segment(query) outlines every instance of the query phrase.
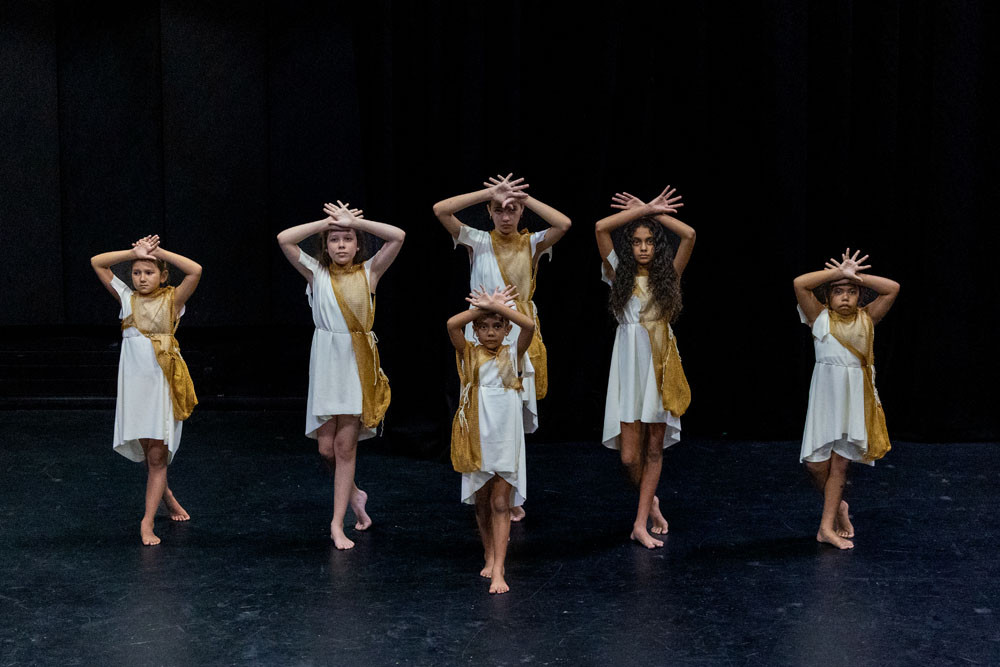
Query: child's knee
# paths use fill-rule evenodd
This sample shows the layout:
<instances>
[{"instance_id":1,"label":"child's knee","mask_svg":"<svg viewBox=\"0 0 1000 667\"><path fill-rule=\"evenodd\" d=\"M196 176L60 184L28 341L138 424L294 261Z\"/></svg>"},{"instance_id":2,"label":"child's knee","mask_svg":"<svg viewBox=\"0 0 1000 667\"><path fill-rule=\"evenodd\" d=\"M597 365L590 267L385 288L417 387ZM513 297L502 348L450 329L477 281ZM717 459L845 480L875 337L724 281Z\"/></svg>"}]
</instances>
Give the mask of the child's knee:
<instances>
[{"instance_id":1,"label":"child's knee","mask_svg":"<svg viewBox=\"0 0 1000 667\"><path fill-rule=\"evenodd\" d=\"M334 455L339 460L351 460L356 456L357 441L352 438L343 438L337 437L333 443Z\"/></svg>"},{"instance_id":2,"label":"child's knee","mask_svg":"<svg viewBox=\"0 0 1000 667\"><path fill-rule=\"evenodd\" d=\"M161 445L159 446L150 446L146 454L146 460L148 468L157 470L166 468L168 458L166 446Z\"/></svg>"},{"instance_id":3,"label":"child's knee","mask_svg":"<svg viewBox=\"0 0 1000 667\"><path fill-rule=\"evenodd\" d=\"M332 439L325 442L321 440L318 446L318 451L321 457L330 463L334 463L336 457L334 445Z\"/></svg>"},{"instance_id":4,"label":"child's knee","mask_svg":"<svg viewBox=\"0 0 1000 667\"><path fill-rule=\"evenodd\" d=\"M621 463L625 466L630 468L640 465L641 458L638 449L631 448L627 449L623 448L620 452Z\"/></svg>"},{"instance_id":5,"label":"child's knee","mask_svg":"<svg viewBox=\"0 0 1000 667\"><path fill-rule=\"evenodd\" d=\"M646 460L650 462L657 462L663 459L663 450L661 444L662 441L657 441L651 440L647 443L646 450Z\"/></svg>"},{"instance_id":6,"label":"child's knee","mask_svg":"<svg viewBox=\"0 0 1000 667\"><path fill-rule=\"evenodd\" d=\"M491 497L491 509L494 514L498 514L509 513L510 509L510 501L509 494L496 495L496 494Z\"/></svg>"}]
</instances>

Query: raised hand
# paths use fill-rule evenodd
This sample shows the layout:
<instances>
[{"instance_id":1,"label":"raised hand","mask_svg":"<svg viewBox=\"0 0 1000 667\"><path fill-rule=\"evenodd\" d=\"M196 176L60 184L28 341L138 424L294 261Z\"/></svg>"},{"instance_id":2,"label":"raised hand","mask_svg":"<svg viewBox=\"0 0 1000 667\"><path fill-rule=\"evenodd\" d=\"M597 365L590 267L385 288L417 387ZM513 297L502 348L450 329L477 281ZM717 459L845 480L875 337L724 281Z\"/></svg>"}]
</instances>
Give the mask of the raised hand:
<instances>
[{"instance_id":1,"label":"raised hand","mask_svg":"<svg viewBox=\"0 0 1000 667\"><path fill-rule=\"evenodd\" d=\"M668 185L657 197L650 201L648 205L656 209L655 213L676 213L678 208L682 207L684 204L679 201L683 198L679 195L675 195L676 189L672 188Z\"/></svg>"},{"instance_id":2,"label":"raised hand","mask_svg":"<svg viewBox=\"0 0 1000 667\"><path fill-rule=\"evenodd\" d=\"M153 259L153 254L159 247L159 235L150 235L140 239L132 244L133 251L136 257L140 259Z\"/></svg>"},{"instance_id":3,"label":"raised hand","mask_svg":"<svg viewBox=\"0 0 1000 667\"><path fill-rule=\"evenodd\" d=\"M826 268L839 270L844 277L857 282L863 282L863 277L859 273L871 268L871 265L861 265L868 259L869 255L865 255L859 258L860 250L855 251L852 256L849 247L846 252L842 253L841 261L839 262L832 258L824 264Z\"/></svg>"},{"instance_id":4,"label":"raised hand","mask_svg":"<svg viewBox=\"0 0 1000 667\"><path fill-rule=\"evenodd\" d=\"M518 201L528 198L528 194L524 191L530 186L523 182L525 178L519 178L512 181L513 172L505 176L490 177L488 181L484 181L483 185L490 190L491 200L496 202L505 207L509 204Z\"/></svg>"},{"instance_id":5,"label":"raised hand","mask_svg":"<svg viewBox=\"0 0 1000 667\"><path fill-rule=\"evenodd\" d=\"M613 194L611 207L617 209L626 210L646 205L645 203L637 197L626 192Z\"/></svg>"},{"instance_id":6,"label":"raised hand","mask_svg":"<svg viewBox=\"0 0 1000 667\"><path fill-rule=\"evenodd\" d=\"M359 220L363 218L363 210L356 208L350 208L349 204L337 200L337 204L325 203L323 210L328 216L327 221L330 226L335 226L343 228L356 228Z\"/></svg>"},{"instance_id":7,"label":"raised hand","mask_svg":"<svg viewBox=\"0 0 1000 667\"><path fill-rule=\"evenodd\" d=\"M471 304L479 309L488 310L492 310L497 306L504 306L510 301L516 300L519 296L516 287L512 286L506 286L502 288L497 288L491 293L486 290L481 284L478 290L474 289L466 299Z\"/></svg>"}]
</instances>

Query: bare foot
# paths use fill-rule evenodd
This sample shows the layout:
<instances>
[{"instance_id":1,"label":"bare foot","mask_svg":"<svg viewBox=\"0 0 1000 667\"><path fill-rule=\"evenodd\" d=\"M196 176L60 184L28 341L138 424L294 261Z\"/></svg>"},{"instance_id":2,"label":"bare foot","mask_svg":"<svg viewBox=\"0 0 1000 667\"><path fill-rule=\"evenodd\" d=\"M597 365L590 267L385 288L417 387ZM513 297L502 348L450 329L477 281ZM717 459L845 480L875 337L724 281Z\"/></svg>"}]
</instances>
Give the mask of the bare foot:
<instances>
[{"instance_id":1,"label":"bare foot","mask_svg":"<svg viewBox=\"0 0 1000 667\"><path fill-rule=\"evenodd\" d=\"M489 591L490 594L502 594L507 592L511 589L504 579L503 571L499 572L493 571L491 579L491 583Z\"/></svg>"},{"instance_id":2,"label":"bare foot","mask_svg":"<svg viewBox=\"0 0 1000 667\"><path fill-rule=\"evenodd\" d=\"M821 543L826 543L838 548L838 549L845 550L854 548L854 544L850 541L841 537L834 531L827 531L821 528L816 535L816 540Z\"/></svg>"},{"instance_id":3,"label":"bare foot","mask_svg":"<svg viewBox=\"0 0 1000 667\"><path fill-rule=\"evenodd\" d=\"M167 489L164 494L163 499L165 505L173 521L186 521L190 520L190 516L179 503L171 491Z\"/></svg>"},{"instance_id":4,"label":"bare foot","mask_svg":"<svg viewBox=\"0 0 1000 667\"><path fill-rule=\"evenodd\" d=\"M331 522L331 529L330 536L338 550L347 550L352 548L356 545L352 540L348 539L344 533L341 526L340 529Z\"/></svg>"},{"instance_id":5,"label":"bare foot","mask_svg":"<svg viewBox=\"0 0 1000 667\"><path fill-rule=\"evenodd\" d=\"M650 516L652 523L650 532L657 535L666 534L668 531L668 523L660 510L658 497L654 496Z\"/></svg>"},{"instance_id":6,"label":"bare foot","mask_svg":"<svg viewBox=\"0 0 1000 667\"><path fill-rule=\"evenodd\" d=\"M150 546L159 544L162 541L153 533L153 521L142 520L140 524L140 532L143 545Z\"/></svg>"},{"instance_id":7,"label":"bare foot","mask_svg":"<svg viewBox=\"0 0 1000 667\"><path fill-rule=\"evenodd\" d=\"M845 501L841 501L837 516L835 523L835 530L838 536L844 538L854 538L855 534L854 528L849 517L849 506Z\"/></svg>"},{"instance_id":8,"label":"bare foot","mask_svg":"<svg viewBox=\"0 0 1000 667\"><path fill-rule=\"evenodd\" d=\"M649 549L657 548L663 546L663 542L651 537L644 527L634 526L631 534L630 539L639 543Z\"/></svg>"},{"instance_id":9,"label":"bare foot","mask_svg":"<svg viewBox=\"0 0 1000 667\"><path fill-rule=\"evenodd\" d=\"M350 501L351 507L356 516L357 520L354 528L359 531L363 531L368 529L372 525L372 521L370 517L366 512L365 508L368 497L367 493L360 489L356 489L352 495Z\"/></svg>"},{"instance_id":10,"label":"bare foot","mask_svg":"<svg viewBox=\"0 0 1000 667\"><path fill-rule=\"evenodd\" d=\"M492 574L493 566L493 558L488 556L485 560L485 564L483 568L480 572L480 576L486 578L491 578Z\"/></svg>"},{"instance_id":11,"label":"bare foot","mask_svg":"<svg viewBox=\"0 0 1000 667\"><path fill-rule=\"evenodd\" d=\"M516 506L511 508L510 514L510 518L511 522L519 522L524 519L526 515L525 511L522 506Z\"/></svg>"}]
</instances>

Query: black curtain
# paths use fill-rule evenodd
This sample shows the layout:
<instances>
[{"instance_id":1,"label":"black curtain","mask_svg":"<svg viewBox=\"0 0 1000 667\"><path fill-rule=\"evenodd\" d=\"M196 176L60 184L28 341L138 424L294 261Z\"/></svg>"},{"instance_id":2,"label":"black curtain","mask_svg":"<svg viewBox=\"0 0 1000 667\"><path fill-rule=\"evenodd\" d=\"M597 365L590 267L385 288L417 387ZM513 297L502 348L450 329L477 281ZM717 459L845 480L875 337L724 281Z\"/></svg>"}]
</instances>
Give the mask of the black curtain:
<instances>
[{"instance_id":1,"label":"black curtain","mask_svg":"<svg viewBox=\"0 0 1000 667\"><path fill-rule=\"evenodd\" d=\"M404 250L379 287L376 330L394 393L389 432L446 434L457 383L443 322L464 306L469 264L430 212L433 201L478 187L486 176L510 170L529 179L532 194L569 214L575 225L541 269L536 297L550 360L550 396L541 403L541 440L596 439L599 434L613 331L591 228L617 189L651 197L669 182L685 197L681 217L698 230L698 245L684 281L685 310L675 329L695 400L683 423L688 434L794 439L801 428L813 355L808 332L797 320L790 280L850 246L870 253L874 272L900 280L903 293L876 336L878 382L893 437L926 440L995 439L1000 435L989 394L996 368L986 341L998 322L988 298L997 285L986 221L999 204L988 174L997 172L996 88L995 4L986 2L668 2L583 10L579 4L428 2L307 3L176 0L132 5L18 0L0 8L0 276L4 289L0 331L30 325L56 332L114 322L115 309L92 276L87 258L156 231L167 247L202 262L206 273L181 330L270 330L255 358L307 346L310 318L301 279L282 257L273 236L284 227L321 217L321 202L341 197L408 232ZM470 209L463 221L486 227L485 213ZM268 373L306 371L266 366Z\"/></svg>"}]
</instances>

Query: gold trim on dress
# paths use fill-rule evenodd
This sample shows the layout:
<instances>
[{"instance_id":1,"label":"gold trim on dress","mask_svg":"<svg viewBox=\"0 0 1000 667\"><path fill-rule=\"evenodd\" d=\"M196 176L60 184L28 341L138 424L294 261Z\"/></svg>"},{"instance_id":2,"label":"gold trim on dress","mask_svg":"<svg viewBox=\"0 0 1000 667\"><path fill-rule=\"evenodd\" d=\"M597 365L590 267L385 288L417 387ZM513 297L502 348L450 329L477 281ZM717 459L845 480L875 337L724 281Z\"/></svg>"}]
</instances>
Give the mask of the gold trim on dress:
<instances>
[{"instance_id":1,"label":"gold trim on dress","mask_svg":"<svg viewBox=\"0 0 1000 667\"><path fill-rule=\"evenodd\" d=\"M863 461L869 462L883 458L891 449L884 412L875 385L875 375L873 351L874 324L866 308L859 308L852 316L843 316L829 308L830 334L860 361L864 377L864 400L867 446Z\"/></svg>"},{"instance_id":2,"label":"gold trim on dress","mask_svg":"<svg viewBox=\"0 0 1000 667\"><path fill-rule=\"evenodd\" d=\"M180 321L175 312L175 288L171 286L158 288L146 296L133 291L130 298L131 314L122 320L121 331L133 327L150 340L153 346L157 361L170 387L174 419L178 421L187 420L198 402L189 370L180 353L179 345L174 335Z\"/></svg>"},{"instance_id":3,"label":"gold trim on dress","mask_svg":"<svg viewBox=\"0 0 1000 667\"><path fill-rule=\"evenodd\" d=\"M537 400L543 399L547 393L547 350L543 341L537 311L532 300L536 285L537 265L531 251L530 232L523 228L519 233L505 236L494 230L489 233L493 251L504 284L516 287L519 297L515 301L515 310L533 319L535 326L535 331L527 352L534 368L535 391Z\"/></svg>"},{"instance_id":4,"label":"gold trim on dress","mask_svg":"<svg viewBox=\"0 0 1000 667\"><path fill-rule=\"evenodd\" d=\"M375 306L374 297L371 293L366 271L361 264L354 264L349 267L331 266L329 272L332 289L350 334L361 386L363 400L361 422L365 428L375 428L382 422L391 399L391 393L387 376L381 368L376 336L372 330Z\"/></svg>"},{"instance_id":5,"label":"gold trim on dress","mask_svg":"<svg viewBox=\"0 0 1000 667\"><path fill-rule=\"evenodd\" d=\"M685 413L691 402L691 391L682 366L675 335L669 322L669 316L664 316L659 312L648 288L648 272L644 271L644 267L640 267L640 271L636 275L633 293L640 301L639 319L649 338L657 386L660 392L663 409L678 418Z\"/></svg>"},{"instance_id":6,"label":"gold trim on dress","mask_svg":"<svg viewBox=\"0 0 1000 667\"><path fill-rule=\"evenodd\" d=\"M453 419L451 443L451 457L454 469L462 474L482 470L482 458L478 415L479 411L479 372L483 364L491 360L497 363L499 376L505 388L518 391L522 391L522 383L511 363L509 346L501 345L493 353L485 347L467 342L461 353L456 350L456 363L461 386L459 406Z\"/></svg>"}]
</instances>

